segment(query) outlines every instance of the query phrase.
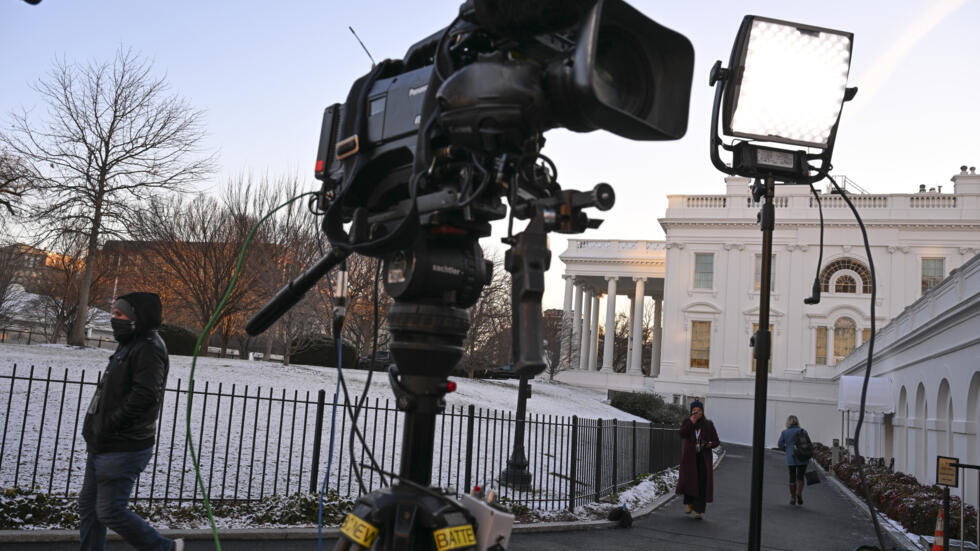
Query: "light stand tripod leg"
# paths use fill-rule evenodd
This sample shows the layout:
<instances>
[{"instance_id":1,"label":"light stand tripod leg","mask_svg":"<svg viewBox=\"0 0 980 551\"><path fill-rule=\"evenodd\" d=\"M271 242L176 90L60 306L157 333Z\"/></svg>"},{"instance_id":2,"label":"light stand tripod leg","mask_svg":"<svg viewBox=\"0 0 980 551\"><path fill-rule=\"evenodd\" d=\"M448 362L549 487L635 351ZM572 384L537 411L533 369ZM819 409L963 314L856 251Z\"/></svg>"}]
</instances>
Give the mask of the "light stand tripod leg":
<instances>
[{"instance_id":1,"label":"light stand tripod leg","mask_svg":"<svg viewBox=\"0 0 980 551\"><path fill-rule=\"evenodd\" d=\"M750 518L748 550L757 551L761 548L761 529L764 465L768 371L771 352L771 335L769 329L771 286L771 266L774 224L774 180L768 177L764 183L757 180L753 187L753 197L757 200L764 195L765 201L762 207L759 220L763 234L763 242L761 264L760 300L758 328L752 339L756 370L754 406L753 445Z\"/></svg>"},{"instance_id":2,"label":"light stand tripod leg","mask_svg":"<svg viewBox=\"0 0 980 551\"><path fill-rule=\"evenodd\" d=\"M541 214L536 214L525 230L516 237L506 254L505 261L506 270L512 274L512 357L514 369L520 376L513 449L505 469L500 476L500 483L518 490L530 490L533 475L528 469L529 463L525 453L524 442L526 419L526 402L530 392L528 378L544 369L541 301L544 290L544 274L550 266L550 254Z\"/></svg>"}]
</instances>

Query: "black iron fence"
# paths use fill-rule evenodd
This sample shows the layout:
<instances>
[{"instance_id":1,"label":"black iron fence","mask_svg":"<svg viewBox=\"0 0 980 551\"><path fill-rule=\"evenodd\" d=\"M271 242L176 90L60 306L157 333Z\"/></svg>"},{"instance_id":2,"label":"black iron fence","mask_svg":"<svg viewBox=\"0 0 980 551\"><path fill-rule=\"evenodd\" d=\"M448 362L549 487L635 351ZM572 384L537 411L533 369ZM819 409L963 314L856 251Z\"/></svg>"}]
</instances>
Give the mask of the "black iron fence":
<instances>
[{"instance_id":1,"label":"black iron fence","mask_svg":"<svg viewBox=\"0 0 980 551\"><path fill-rule=\"evenodd\" d=\"M397 471L400 458L403 416L389 400L372 399L366 402L356 422L368 446L355 445L353 458L347 444L353 426L344 399L334 400L325 391L288 391L237 384L197 382L192 393L191 429L203 479L212 500L257 500L269 495L318 491L326 475L327 488L349 498L362 493L354 471L369 461L370 451L382 471ZM437 419L432 482L459 495L475 485L494 487L501 498L541 510L572 509L616 492L642 473L654 473L679 464L680 445L675 428L635 422L535 414L527 415L524 444L533 482L527 491L501 487L497 480L512 452L516 421L512 412L473 407L451 406ZM18 486L66 496L80 491L85 465L85 444L80 434L85 411L101 374L43 371L14 367L0 376L0 410L3 414L0 442L0 489ZM180 378L166 390L159 418L154 458L137 483L135 499L183 503L201 500L186 435L187 384ZM367 492L388 481L375 470L361 469Z\"/></svg>"}]
</instances>

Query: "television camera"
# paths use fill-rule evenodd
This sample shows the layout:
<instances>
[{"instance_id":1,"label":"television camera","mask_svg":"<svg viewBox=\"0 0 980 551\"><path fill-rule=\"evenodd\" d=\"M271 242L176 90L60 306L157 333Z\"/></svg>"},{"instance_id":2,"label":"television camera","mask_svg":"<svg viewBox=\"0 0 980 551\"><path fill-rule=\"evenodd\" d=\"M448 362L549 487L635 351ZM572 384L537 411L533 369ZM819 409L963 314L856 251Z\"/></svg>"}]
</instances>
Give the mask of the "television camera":
<instances>
[{"instance_id":1,"label":"television camera","mask_svg":"<svg viewBox=\"0 0 980 551\"><path fill-rule=\"evenodd\" d=\"M411 46L401 60L384 60L354 82L345 101L325 108L314 174L323 183L315 204L332 249L324 258L278 293L245 327L250 335L262 333L326 273L354 252L382 260L384 288L395 301L389 313L390 349L394 361L388 377L405 418L400 469L394 485L361 497L345 522L337 549L506 549L509 533L508 516L465 494L462 503L430 487L435 421L453 384L446 379L461 357L469 323L468 308L475 304L493 272L477 240L491 234L490 222L510 216L505 267L512 275L514 372L529 378L544 370L541 300L550 259L547 232L581 233L602 223L585 212L589 207L607 211L616 202L612 186L602 183L587 191L561 189L555 164L542 153L545 131L559 127L582 133L602 129L632 140L675 140L686 132L694 50L687 38L655 22L621 0L554 0L530 3L499 0L467 0L450 25ZM513 220L528 220L525 229L514 235Z\"/></svg>"}]
</instances>

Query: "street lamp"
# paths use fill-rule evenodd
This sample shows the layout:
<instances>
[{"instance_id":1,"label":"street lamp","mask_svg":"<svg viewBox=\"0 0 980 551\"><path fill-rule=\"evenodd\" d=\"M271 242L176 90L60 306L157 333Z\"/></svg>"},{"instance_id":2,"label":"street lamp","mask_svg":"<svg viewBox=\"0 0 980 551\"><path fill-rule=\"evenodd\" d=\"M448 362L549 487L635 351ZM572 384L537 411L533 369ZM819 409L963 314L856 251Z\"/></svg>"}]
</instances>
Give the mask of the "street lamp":
<instances>
[{"instance_id":1,"label":"street lamp","mask_svg":"<svg viewBox=\"0 0 980 551\"><path fill-rule=\"evenodd\" d=\"M748 550L760 550L768 372L767 366L771 355L771 335L769 329L771 263L774 222L773 196L775 183L811 185L828 175L843 102L853 99L857 89L846 87L853 41L852 33L755 16L745 16L736 37L728 68L722 68L719 60L712 67L709 83L716 88L712 114L710 155L713 165L724 173L753 178L752 195L755 202L765 198L759 217L763 238L758 330L751 339L756 364L751 501ZM719 111L724 135L742 139L726 145L718 134ZM794 149L758 145L759 141L798 147ZM731 154L731 164L724 163L719 152L723 149Z\"/></svg>"}]
</instances>

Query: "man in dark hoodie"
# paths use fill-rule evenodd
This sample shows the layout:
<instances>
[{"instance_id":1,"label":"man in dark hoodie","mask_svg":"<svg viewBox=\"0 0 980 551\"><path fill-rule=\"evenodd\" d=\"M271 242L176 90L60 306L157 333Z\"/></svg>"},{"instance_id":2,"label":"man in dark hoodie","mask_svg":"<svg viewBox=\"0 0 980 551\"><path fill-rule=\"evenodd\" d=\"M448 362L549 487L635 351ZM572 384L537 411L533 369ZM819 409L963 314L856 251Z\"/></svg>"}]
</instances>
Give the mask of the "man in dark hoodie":
<instances>
[{"instance_id":1,"label":"man in dark hoodie","mask_svg":"<svg viewBox=\"0 0 980 551\"><path fill-rule=\"evenodd\" d=\"M119 343L98 385L84 420L83 435L87 445L88 455L83 485L79 498L81 550L105 550L107 528L111 528L131 545L140 550L167 551L183 549L183 541L167 539L127 507L136 479L151 459L155 438L156 420L162 403L169 366L167 349L157 330L161 324L162 308L158 294L138 292L119 297L113 304L111 321L114 337Z\"/></svg>"}]
</instances>

